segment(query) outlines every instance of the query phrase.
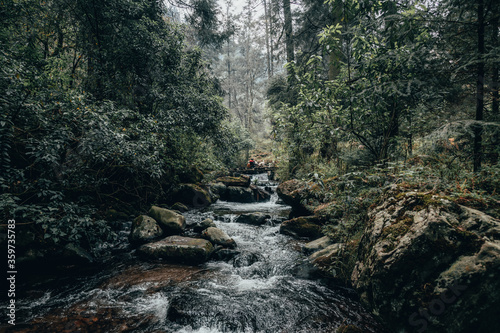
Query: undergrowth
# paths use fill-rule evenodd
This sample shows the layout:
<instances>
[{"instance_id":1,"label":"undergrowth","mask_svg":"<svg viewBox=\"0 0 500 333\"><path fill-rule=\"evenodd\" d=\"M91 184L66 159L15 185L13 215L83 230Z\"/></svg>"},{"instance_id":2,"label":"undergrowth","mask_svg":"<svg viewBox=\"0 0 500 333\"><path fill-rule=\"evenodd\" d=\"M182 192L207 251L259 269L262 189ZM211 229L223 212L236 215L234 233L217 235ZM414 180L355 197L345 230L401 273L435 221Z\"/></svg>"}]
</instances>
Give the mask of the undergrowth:
<instances>
[{"instance_id":1,"label":"undergrowth","mask_svg":"<svg viewBox=\"0 0 500 333\"><path fill-rule=\"evenodd\" d=\"M316 184L314 192L310 194L318 205L315 213L327 221L323 229L324 234L330 237L333 242L346 244L340 256L340 260L333 260L327 270L348 284L350 277L358 256L358 247L367 224L369 210L380 204L381 196L387 187L394 184L406 189L442 196L459 204L480 210L496 218L500 217L500 196L497 189L500 188L500 167L496 165L484 165L480 173L474 173L460 165L460 159L449 159L425 156L417 156L405 162L377 165L366 169L339 175L338 170L331 165L317 164L312 169L309 163L304 165L298 173L302 175L302 180ZM306 174L306 168L313 171Z\"/></svg>"}]
</instances>

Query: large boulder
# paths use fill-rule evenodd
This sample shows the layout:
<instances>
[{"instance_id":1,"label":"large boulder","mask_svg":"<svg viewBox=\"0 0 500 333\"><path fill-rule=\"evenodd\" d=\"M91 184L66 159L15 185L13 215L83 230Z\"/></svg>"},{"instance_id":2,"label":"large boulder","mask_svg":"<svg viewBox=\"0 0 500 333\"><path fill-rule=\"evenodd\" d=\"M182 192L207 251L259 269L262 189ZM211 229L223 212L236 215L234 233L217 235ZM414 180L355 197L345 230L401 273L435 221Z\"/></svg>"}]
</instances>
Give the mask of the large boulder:
<instances>
[{"instance_id":1,"label":"large boulder","mask_svg":"<svg viewBox=\"0 0 500 333\"><path fill-rule=\"evenodd\" d=\"M236 247L236 242L230 237L222 230L218 228L214 227L209 227L202 232L202 237L208 240L214 245L219 245L223 247L230 248L232 249Z\"/></svg>"},{"instance_id":2,"label":"large boulder","mask_svg":"<svg viewBox=\"0 0 500 333\"><path fill-rule=\"evenodd\" d=\"M361 301L368 306L396 331L443 332L488 332L496 330L500 323L497 313L500 303L500 221L476 210L457 205L445 198L428 193L419 193L394 186L384 195L382 204L369 211L369 223L360 244L358 260L351 276L351 282L361 296Z\"/></svg>"},{"instance_id":3,"label":"large boulder","mask_svg":"<svg viewBox=\"0 0 500 333\"><path fill-rule=\"evenodd\" d=\"M177 201L188 206L197 208L209 206L212 202L212 198L208 191L198 185L194 184L181 184L177 190L173 192L173 197Z\"/></svg>"},{"instance_id":4,"label":"large boulder","mask_svg":"<svg viewBox=\"0 0 500 333\"><path fill-rule=\"evenodd\" d=\"M280 233L291 236L298 239L301 239L305 238L310 239L316 239L323 236L322 231L321 232L322 226L320 220L314 216L304 216L291 219L283 222L280 227Z\"/></svg>"},{"instance_id":5,"label":"large boulder","mask_svg":"<svg viewBox=\"0 0 500 333\"><path fill-rule=\"evenodd\" d=\"M209 259L214 250L212 243L210 241L203 239L190 238L178 236L171 236L156 242L145 244L138 248L138 253L143 256L155 259L164 259L170 262L181 263L193 265L204 263Z\"/></svg>"},{"instance_id":6,"label":"large boulder","mask_svg":"<svg viewBox=\"0 0 500 333\"><path fill-rule=\"evenodd\" d=\"M236 218L235 222L239 223L255 225L262 225L266 223L271 217L269 214L261 213L263 212L255 212L253 213L244 213L240 215Z\"/></svg>"},{"instance_id":7,"label":"large boulder","mask_svg":"<svg viewBox=\"0 0 500 333\"><path fill-rule=\"evenodd\" d=\"M184 230L186 226L186 222L184 216L173 211L163 208L155 206L152 206L147 214L151 217L157 222L163 231L166 236L172 235L181 234Z\"/></svg>"},{"instance_id":8,"label":"large boulder","mask_svg":"<svg viewBox=\"0 0 500 333\"><path fill-rule=\"evenodd\" d=\"M291 206L295 216L306 215L312 215L315 207L309 203L311 197L311 193L317 190L318 185L294 179L281 183L277 188L276 191L281 200L286 204Z\"/></svg>"},{"instance_id":9,"label":"large boulder","mask_svg":"<svg viewBox=\"0 0 500 333\"><path fill-rule=\"evenodd\" d=\"M234 202L249 203L255 202L252 189L248 187L235 186L231 186L226 188L226 191L219 197L223 200Z\"/></svg>"},{"instance_id":10,"label":"large boulder","mask_svg":"<svg viewBox=\"0 0 500 333\"><path fill-rule=\"evenodd\" d=\"M234 186L249 187L250 185L250 181L251 181L250 177L245 175L243 175L236 177L226 176L217 178L216 181L222 183L226 186Z\"/></svg>"},{"instance_id":11,"label":"large boulder","mask_svg":"<svg viewBox=\"0 0 500 333\"><path fill-rule=\"evenodd\" d=\"M129 239L130 243L135 244L143 244L154 240L163 236L163 231L158 223L151 217L145 215L141 215L134 219L132 224L131 231L129 235Z\"/></svg>"}]
</instances>

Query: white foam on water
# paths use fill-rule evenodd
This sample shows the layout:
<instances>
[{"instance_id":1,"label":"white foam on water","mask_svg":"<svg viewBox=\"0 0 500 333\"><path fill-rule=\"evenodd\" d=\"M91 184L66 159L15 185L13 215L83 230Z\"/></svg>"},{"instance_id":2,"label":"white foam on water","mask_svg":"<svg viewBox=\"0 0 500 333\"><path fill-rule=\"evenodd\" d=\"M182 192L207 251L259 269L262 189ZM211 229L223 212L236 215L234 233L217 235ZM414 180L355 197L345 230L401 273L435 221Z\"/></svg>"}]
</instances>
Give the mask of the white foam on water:
<instances>
[{"instance_id":1,"label":"white foam on water","mask_svg":"<svg viewBox=\"0 0 500 333\"><path fill-rule=\"evenodd\" d=\"M160 323L163 324L167 318L167 314L170 303L169 299L163 292L159 292L139 299L136 301L135 306L136 310L141 313L152 313L158 318Z\"/></svg>"},{"instance_id":2,"label":"white foam on water","mask_svg":"<svg viewBox=\"0 0 500 333\"><path fill-rule=\"evenodd\" d=\"M276 203L278 196L273 194L270 200L265 202L245 203L228 202L228 201L219 200L215 203L211 205L212 210L222 209L230 211L239 212L259 212L276 213L280 211L285 211L290 210L290 206Z\"/></svg>"},{"instance_id":3,"label":"white foam on water","mask_svg":"<svg viewBox=\"0 0 500 333\"><path fill-rule=\"evenodd\" d=\"M278 280L279 276L274 276L269 279L240 279L235 286L237 290L238 291L261 290L269 289L273 288Z\"/></svg>"},{"instance_id":4,"label":"white foam on water","mask_svg":"<svg viewBox=\"0 0 500 333\"><path fill-rule=\"evenodd\" d=\"M26 301L21 300L17 302L16 303L20 310L21 309L30 309L45 305L46 304L50 301L52 297L52 293L50 291L46 292L45 292L43 296L38 299L34 300Z\"/></svg>"}]
</instances>

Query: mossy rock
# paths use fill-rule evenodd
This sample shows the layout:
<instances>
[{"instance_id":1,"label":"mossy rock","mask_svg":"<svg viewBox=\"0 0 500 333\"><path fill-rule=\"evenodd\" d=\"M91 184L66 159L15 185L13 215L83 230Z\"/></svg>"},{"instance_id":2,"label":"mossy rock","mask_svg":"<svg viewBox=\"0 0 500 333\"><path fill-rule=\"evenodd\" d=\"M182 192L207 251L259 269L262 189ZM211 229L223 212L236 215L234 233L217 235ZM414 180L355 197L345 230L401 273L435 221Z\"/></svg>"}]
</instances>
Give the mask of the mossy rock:
<instances>
[{"instance_id":1,"label":"mossy rock","mask_svg":"<svg viewBox=\"0 0 500 333\"><path fill-rule=\"evenodd\" d=\"M318 186L317 188L317 184L308 183L300 180L293 179L282 183L277 187L276 192L280 198L286 204L291 206L295 216L312 215L315 207L309 204L308 202L310 198L314 197L315 201L317 198L311 193L320 191Z\"/></svg>"},{"instance_id":2,"label":"mossy rock","mask_svg":"<svg viewBox=\"0 0 500 333\"><path fill-rule=\"evenodd\" d=\"M217 178L217 180L215 181L222 183L226 186L239 186L246 187L250 186L250 177L243 175L236 177L226 176Z\"/></svg>"},{"instance_id":3,"label":"mossy rock","mask_svg":"<svg viewBox=\"0 0 500 333\"><path fill-rule=\"evenodd\" d=\"M248 187L236 186L228 186L223 196L222 195L220 199L232 202L251 203L255 202L255 200L254 193L252 189Z\"/></svg>"},{"instance_id":4,"label":"mossy rock","mask_svg":"<svg viewBox=\"0 0 500 333\"><path fill-rule=\"evenodd\" d=\"M217 228L218 227L209 227L202 232L202 237L208 240L214 245L219 245L228 248L234 249L236 246L236 242L230 237L222 230Z\"/></svg>"},{"instance_id":5,"label":"mossy rock","mask_svg":"<svg viewBox=\"0 0 500 333\"><path fill-rule=\"evenodd\" d=\"M147 214L151 217L157 222L166 235L173 235L180 234L186 229L186 224L185 217L171 210L155 206L152 206Z\"/></svg>"},{"instance_id":6,"label":"mossy rock","mask_svg":"<svg viewBox=\"0 0 500 333\"><path fill-rule=\"evenodd\" d=\"M396 330L407 330L410 316L440 299L440 295L449 295L455 283L466 281L480 281L481 290L475 290L471 287L461 296L464 301L446 305L448 314L428 323L430 332L457 332L470 325L468 318L482 318L477 323L493 326L493 317L482 314L486 309L500 305L500 293L493 290L498 290L498 279L491 278L500 272L500 226L499 220L473 209L459 206L443 196L393 185L383 195L379 204L368 211L369 222L357 251L357 261L351 275L352 284L359 294L362 302L380 315L384 321ZM418 316L414 322L424 317Z\"/></svg>"},{"instance_id":7,"label":"mossy rock","mask_svg":"<svg viewBox=\"0 0 500 333\"><path fill-rule=\"evenodd\" d=\"M177 202L170 207L172 211L173 210L178 211L182 213L186 212L190 209L184 204L179 202Z\"/></svg>"},{"instance_id":8,"label":"mossy rock","mask_svg":"<svg viewBox=\"0 0 500 333\"><path fill-rule=\"evenodd\" d=\"M204 230L211 227L216 227L216 225L212 219L211 218L207 218L202 221L197 223L196 223L193 225L192 226L193 231L196 232L200 233Z\"/></svg>"},{"instance_id":9,"label":"mossy rock","mask_svg":"<svg viewBox=\"0 0 500 333\"><path fill-rule=\"evenodd\" d=\"M212 199L208 191L204 189L198 185L194 184L181 184L177 190L173 192L173 197L176 201L188 206L197 208L206 207L212 203Z\"/></svg>"},{"instance_id":10,"label":"mossy rock","mask_svg":"<svg viewBox=\"0 0 500 333\"><path fill-rule=\"evenodd\" d=\"M327 236L323 236L325 237L322 237L312 241L305 244L302 249L304 253L309 254L322 250L329 246L333 244L332 240Z\"/></svg>"},{"instance_id":11,"label":"mossy rock","mask_svg":"<svg viewBox=\"0 0 500 333\"><path fill-rule=\"evenodd\" d=\"M132 224L131 231L129 235L129 239L130 243L139 245L153 241L163 236L163 231L158 223L151 217L145 215L141 215L134 219Z\"/></svg>"},{"instance_id":12,"label":"mossy rock","mask_svg":"<svg viewBox=\"0 0 500 333\"><path fill-rule=\"evenodd\" d=\"M320 221L317 217L313 216L307 216L303 217L299 217L285 221L281 224L280 229L280 233L299 239L315 239L323 236L322 231L322 225Z\"/></svg>"}]
</instances>

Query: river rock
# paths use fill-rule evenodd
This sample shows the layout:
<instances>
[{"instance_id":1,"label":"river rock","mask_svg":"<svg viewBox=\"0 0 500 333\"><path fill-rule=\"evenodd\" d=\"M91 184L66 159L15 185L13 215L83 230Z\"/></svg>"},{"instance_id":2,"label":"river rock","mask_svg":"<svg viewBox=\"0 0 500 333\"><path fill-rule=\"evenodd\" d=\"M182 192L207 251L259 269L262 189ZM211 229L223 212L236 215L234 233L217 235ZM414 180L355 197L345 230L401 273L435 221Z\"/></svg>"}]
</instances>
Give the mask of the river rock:
<instances>
[{"instance_id":1,"label":"river rock","mask_svg":"<svg viewBox=\"0 0 500 333\"><path fill-rule=\"evenodd\" d=\"M457 332L491 332L499 326L498 309L500 305L500 253L499 220L475 210L454 204L445 198L428 193L419 193L394 186L384 195L382 204L369 211L369 222L359 247L359 257L351 277L352 284L361 296L361 301L368 306L396 331Z\"/></svg>"},{"instance_id":2,"label":"river rock","mask_svg":"<svg viewBox=\"0 0 500 333\"><path fill-rule=\"evenodd\" d=\"M177 190L173 192L173 197L177 201L188 206L197 208L206 207L212 203L212 198L209 192L198 185L194 184L181 184Z\"/></svg>"},{"instance_id":3,"label":"river rock","mask_svg":"<svg viewBox=\"0 0 500 333\"><path fill-rule=\"evenodd\" d=\"M295 216L308 215L312 215L315 208L307 204L307 202L310 196L310 192L314 189L316 189L317 185L294 179L287 181L282 183L278 185L276 191L280 199L286 204L291 206Z\"/></svg>"},{"instance_id":4,"label":"river rock","mask_svg":"<svg viewBox=\"0 0 500 333\"><path fill-rule=\"evenodd\" d=\"M193 225L193 230L196 232L201 232L206 229L210 227L216 227L216 225L212 219L210 218L209 218L204 219L204 220Z\"/></svg>"},{"instance_id":5,"label":"river rock","mask_svg":"<svg viewBox=\"0 0 500 333\"><path fill-rule=\"evenodd\" d=\"M171 207L171 210L178 211L182 213L186 212L190 209L184 204L179 202L175 202Z\"/></svg>"},{"instance_id":6,"label":"river rock","mask_svg":"<svg viewBox=\"0 0 500 333\"><path fill-rule=\"evenodd\" d=\"M311 253L319 251L329 246L333 243L331 239L327 236L325 236L312 241L307 243L303 246L302 250L307 254L311 254Z\"/></svg>"},{"instance_id":7,"label":"river rock","mask_svg":"<svg viewBox=\"0 0 500 333\"><path fill-rule=\"evenodd\" d=\"M298 239L305 238L312 239L316 239L323 236L321 229L321 222L317 217L313 216L304 216L291 219L283 222L280 227L280 233L291 236Z\"/></svg>"},{"instance_id":8,"label":"river rock","mask_svg":"<svg viewBox=\"0 0 500 333\"><path fill-rule=\"evenodd\" d=\"M149 258L159 259L160 258L172 262L188 264L194 265L206 262L210 257L214 250L212 243L210 241L203 239L190 238L178 236L171 236L156 242L143 245L137 249L139 254Z\"/></svg>"},{"instance_id":9,"label":"river rock","mask_svg":"<svg viewBox=\"0 0 500 333\"><path fill-rule=\"evenodd\" d=\"M234 258L240 254L240 251L239 251L235 249L231 249L220 247L216 249L212 256L212 259L220 261L224 261L229 262L233 260Z\"/></svg>"},{"instance_id":10,"label":"river rock","mask_svg":"<svg viewBox=\"0 0 500 333\"><path fill-rule=\"evenodd\" d=\"M255 202L259 202L266 201L270 200L271 196L271 194L265 190L255 185L250 185L250 189L252 189L254 200Z\"/></svg>"},{"instance_id":11,"label":"river rock","mask_svg":"<svg viewBox=\"0 0 500 333\"><path fill-rule=\"evenodd\" d=\"M234 186L229 186L231 187L227 187L225 192L221 195L221 199L224 200L232 202L250 203L255 202L253 191L252 189L248 187Z\"/></svg>"},{"instance_id":12,"label":"river rock","mask_svg":"<svg viewBox=\"0 0 500 333\"><path fill-rule=\"evenodd\" d=\"M271 218L271 216L267 214L261 213L263 212L256 212L254 213L246 213L239 215L235 221L235 222L239 223L255 225L261 225L265 224L267 220Z\"/></svg>"},{"instance_id":13,"label":"river rock","mask_svg":"<svg viewBox=\"0 0 500 333\"><path fill-rule=\"evenodd\" d=\"M251 185L247 187L243 186L226 186L221 183L215 183L210 186L212 192L222 200L231 202L250 203L266 201L270 199L271 194L264 190L254 185Z\"/></svg>"},{"instance_id":14,"label":"river rock","mask_svg":"<svg viewBox=\"0 0 500 333\"><path fill-rule=\"evenodd\" d=\"M165 235L170 235L181 234L184 230L186 226L186 222L184 216L173 211L155 206L152 206L147 214L151 217L157 222L163 231Z\"/></svg>"},{"instance_id":15,"label":"river rock","mask_svg":"<svg viewBox=\"0 0 500 333\"><path fill-rule=\"evenodd\" d=\"M237 177L226 176L224 177L220 177L216 179L217 182L222 183L226 186L233 186L248 187L250 186L250 182L251 180L249 176L243 175L241 175Z\"/></svg>"},{"instance_id":16,"label":"river rock","mask_svg":"<svg viewBox=\"0 0 500 333\"><path fill-rule=\"evenodd\" d=\"M217 183L212 183L209 185L210 191L211 192L213 197L222 198L222 196L224 196L227 189L227 186L220 182L215 182Z\"/></svg>"},{"instance_id":17,"label":"river rock","mask_svg":"<svg viewBox=\"0 0 500 333\"><path fill-rule=\"evenodd\" d=\"M236 244L234 240L230 237L222 230L215 227L210 227L208 228L202 232L202 237L208 240L214 245L220 245L224 247L231 248L235 248Z\"/></svg>"},{"instance_id":18,"label":"river rock","mask_svg":"<svg viewBox=\"0 0 500 333\"><path fill-rule=\"evenodd\" d=\"M131 231L129 235L129 239L130 243L135 244L143 244L154 240L161 237L163 235L163 231L158 223L151 217L145 215L141 215L134 219L132 224Z\"/></svg>"}]
</instances>

